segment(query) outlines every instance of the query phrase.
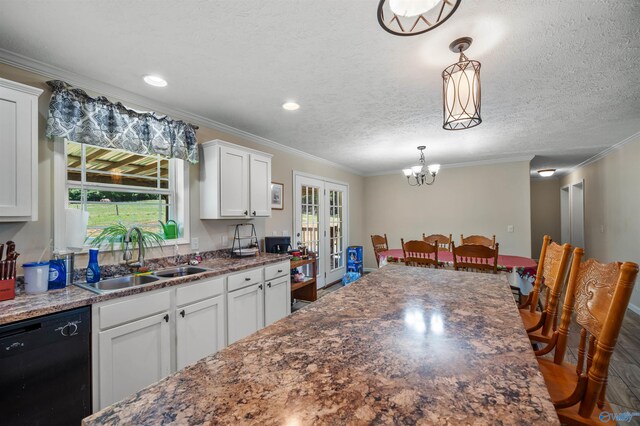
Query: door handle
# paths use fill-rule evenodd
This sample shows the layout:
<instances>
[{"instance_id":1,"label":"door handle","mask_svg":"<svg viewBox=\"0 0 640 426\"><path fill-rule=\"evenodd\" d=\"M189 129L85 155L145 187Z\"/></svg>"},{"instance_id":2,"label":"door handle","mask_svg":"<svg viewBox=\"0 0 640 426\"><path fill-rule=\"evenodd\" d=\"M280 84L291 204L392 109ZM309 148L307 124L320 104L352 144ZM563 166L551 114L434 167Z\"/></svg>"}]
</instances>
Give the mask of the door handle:
<instances>
[{"instance_id":1,"label":"door handle","mask_svg":"<svg viewBox=\"0 0 640 426\"><path fill-rule=\"evenodd\" d=\"M167 314L163 317L165 321L165 322L169 322L169 315Z\"/></svg>"},{"instance_id":2,"label":"door handle","mask_svg":"<svg viewBox=\"0 0 640 426\"><path fill-rule=\"evenodd\" d=\"M269 283L271 282L267 283L267 285L270 289L271 287L271 283Z\"/></svg>"},{"instance_id":3,"label":"door handle","mask_svg":"<svg viewBox=\"0 0 640 426\"><path fill-rule=\"evenodd\" d=\"M185 310L181 310L180 314L184 319L185 315Z\"/></svg>"}]
</instances>

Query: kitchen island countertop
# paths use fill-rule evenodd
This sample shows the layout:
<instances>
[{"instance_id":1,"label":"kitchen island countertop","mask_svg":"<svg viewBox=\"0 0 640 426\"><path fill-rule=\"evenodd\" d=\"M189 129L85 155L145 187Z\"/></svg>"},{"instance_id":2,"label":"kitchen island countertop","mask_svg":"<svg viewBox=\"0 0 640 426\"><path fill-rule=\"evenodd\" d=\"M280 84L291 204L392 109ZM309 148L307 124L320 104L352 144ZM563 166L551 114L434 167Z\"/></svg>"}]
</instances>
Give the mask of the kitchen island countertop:
<instances>
[{"instance_id":1,"label":"kitchen island countertop","mask_svg":"<svg viewBox=\"0 0 640 426\"><path fill-rule=\"evenodd\" d=\"M557 417L506 280L492 275L388 265L327 296L299 311L85 419L83 425L122 424L371 424L559 424Z\"/></svg>"},{"instance_id":2,"label":"kitchen island countertop","mask_svg":"<svg viewBox=\"0 0 640 426\"><path fill-rule=\"evenodd\" d=\"M204 260L198 265L212 270L187 276L174 278L165 278L155 282L131 287L103 294L97 294L74 285L70 285L60 290L53 290L37 294L26 294L22 291L17 292L15 299L0 302L0 325L35 317L93 304L108 300L186 283L203 279L236 272L265 265L289 260L288 255L268 254L261 253L261 255L241 258L227 257L217 257ZM167 263L166 267L173 266Z\"/></svg>"}]
</instances>

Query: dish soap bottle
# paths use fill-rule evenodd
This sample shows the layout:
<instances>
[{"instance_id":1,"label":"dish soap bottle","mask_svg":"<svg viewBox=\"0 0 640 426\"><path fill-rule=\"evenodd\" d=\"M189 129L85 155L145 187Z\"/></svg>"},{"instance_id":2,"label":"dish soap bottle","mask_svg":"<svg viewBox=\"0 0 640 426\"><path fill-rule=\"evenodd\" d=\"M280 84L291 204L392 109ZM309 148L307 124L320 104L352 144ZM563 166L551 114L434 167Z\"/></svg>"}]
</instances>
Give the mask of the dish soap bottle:
<instances>
[{"instance_id":1,"label":"dish soap bottle","mask_svg":"<svg viewBox=\"0 0 640 426\"><path fill-rule=\"evenodd\" d=\"M86 271L86 277L87 283L95 283L100 281L100 270L98 262L98 256L99 250L94 248L89 249L89 262Z\"/></svg>"}]
</instances>

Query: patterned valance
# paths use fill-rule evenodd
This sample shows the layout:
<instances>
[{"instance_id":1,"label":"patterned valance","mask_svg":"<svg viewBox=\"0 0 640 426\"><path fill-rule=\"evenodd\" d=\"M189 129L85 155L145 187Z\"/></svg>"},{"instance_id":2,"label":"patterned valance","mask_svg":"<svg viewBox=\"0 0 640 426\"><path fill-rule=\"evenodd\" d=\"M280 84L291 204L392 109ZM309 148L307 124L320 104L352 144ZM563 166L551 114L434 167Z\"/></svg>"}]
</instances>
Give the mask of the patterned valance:
<instances>
[{"instance_id":1,"label":"patterned valance","mask_svg":"<svg viewBox=\"0 0 640 426\"><path fill-rule=\"evenodd\" d=\"M53 80L46 83L54 90L50 102L46 133L49 138L56 136L65 138L72 141L101 147L126 150L133 153L148 155L158 155L168 158L178 158L194 163L198 163L198 151L195 131L198 127L182 121L171 120L165 116L159 116L152 112L137 112L127 108L120 103L109 102L105 97L92 98L82 90L73 88L63 81Z\"/></svg>"}]
</instances>

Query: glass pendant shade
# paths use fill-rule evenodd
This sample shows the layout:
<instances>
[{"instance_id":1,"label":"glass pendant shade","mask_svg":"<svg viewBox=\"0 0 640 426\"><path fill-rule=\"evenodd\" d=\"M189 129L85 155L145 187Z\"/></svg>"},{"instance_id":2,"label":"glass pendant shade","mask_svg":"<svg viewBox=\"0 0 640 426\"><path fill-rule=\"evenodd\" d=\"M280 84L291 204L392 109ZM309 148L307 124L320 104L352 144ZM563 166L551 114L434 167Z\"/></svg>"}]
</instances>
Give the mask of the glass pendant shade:
<instances>
[{"instance_id":1,"label":"glass pendant shade","mask_svg":"<svg viewBox=\"0 0 640 426\"><path fill-rule=\"evenodd\" d=\"M434 175L438 173L440 168L440 164L433 164L428 166L428 170L430 174Z\"/></svg>"},{"instance_id":2,"label":"glass pendant shade","mask_svg":"<svg viewBox=\"0 0 640 426\"><path fill-rule=\"evenodd\" d=\"M406 176L404 177L408 177L412 175L413 173L412 169L408 168L409 169L404 169L402 170L404 175Z\"/></svg>"},{"instance_id":3,"label":"glass pendant shade","mask_svg":"<svg viewBox=\"0 0 640 426\"><path fill-rule=\"evenodd\" d=\"M482 122L481 115L481 95L480 72L481 65L478 61L470 60L461 52L471 44L471 39L466 38L457 40L450 46L451 50L459 49L460 57L458 62L447 67L442 73L443 81L443 104L444 120L443 129L450 130L467 129L478 125Z\"/></svg>"},{"instance_id":4,"label":"glass pendant shade","mask_svg":"<svg viewBox=\"0 0 640 426\"><path fill-rule=\"evenodd\" d=\"M414 175L418 175L422 172L423 166L421 165L414 165L416 166L412 166L411 169Z\"/></svg>"},{"instance_id":5,"label":"glass pendant shade","mask_svg":"<svg viewBox=\"0 0 640 426\"><path fill-rule=\"evenodd\" d=\"M389 0L389 7L394 14L404 17L411 17L423 14L434 8L442 0Z\"/></svg>"}]
</instances>

